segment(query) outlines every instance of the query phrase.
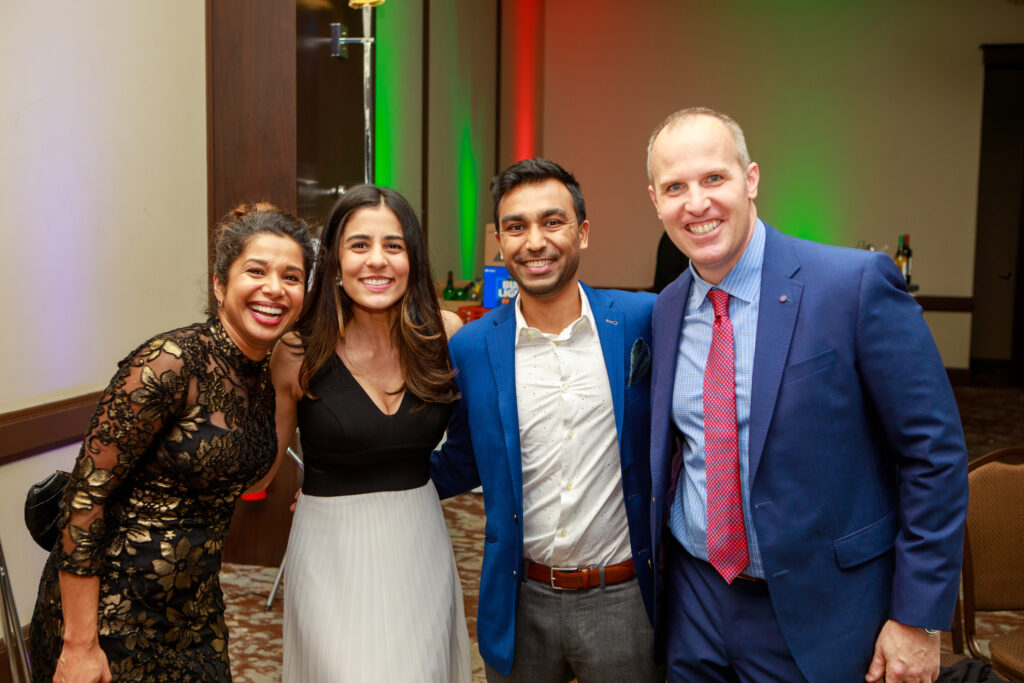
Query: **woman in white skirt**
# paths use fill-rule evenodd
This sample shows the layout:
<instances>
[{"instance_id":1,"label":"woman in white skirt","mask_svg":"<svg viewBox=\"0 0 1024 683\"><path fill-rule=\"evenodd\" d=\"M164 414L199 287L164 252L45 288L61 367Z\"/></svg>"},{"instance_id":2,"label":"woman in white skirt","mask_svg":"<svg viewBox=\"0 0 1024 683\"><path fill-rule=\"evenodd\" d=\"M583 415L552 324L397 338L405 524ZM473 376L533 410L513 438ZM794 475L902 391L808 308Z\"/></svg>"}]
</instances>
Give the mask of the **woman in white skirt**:
<instances>
[{"instance_id":1,"label":"woman in white skirt","mask_svg":"<svg viewBox=\"0 0 1024 683\"><path fill-rule=\"evenodd\" d=\"M422 232L409 202L392 190L363 184L347 191L334 206L321 235L314 282L295 330L275 349L271 365L277 400L277 428L281 455L298 425L304 456L304 480L288 543L284 625L284 681L306 683L384 681L462 682L470 680L469 646L459 579L436 490L428 477L429 456L446 428L457 391L448 359L447 338L460 324L456 315L439 310Z\"/></svg>"}]
</instances>

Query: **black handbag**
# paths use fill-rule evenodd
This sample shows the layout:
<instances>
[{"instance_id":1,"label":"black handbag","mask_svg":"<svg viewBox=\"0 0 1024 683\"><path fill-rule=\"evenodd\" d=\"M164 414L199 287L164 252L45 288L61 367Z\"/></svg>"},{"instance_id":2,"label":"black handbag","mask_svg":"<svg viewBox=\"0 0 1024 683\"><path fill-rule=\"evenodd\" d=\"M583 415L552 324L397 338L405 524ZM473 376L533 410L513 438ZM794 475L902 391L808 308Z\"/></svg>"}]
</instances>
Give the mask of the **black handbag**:
<instances>
[{"instance_id":1,"label":"black handbag","mask_svg":"<svg viewBox=\"0 0 1024 683\"><path fill-rule=\"evenodd\" d=\"M25 524L35 542L47 552L52 550L58 536L57 521L60 503L70 477L70 473L58 470L39 482L32 485L28 491L25 504Z\"/></svg>"}]
</instances>

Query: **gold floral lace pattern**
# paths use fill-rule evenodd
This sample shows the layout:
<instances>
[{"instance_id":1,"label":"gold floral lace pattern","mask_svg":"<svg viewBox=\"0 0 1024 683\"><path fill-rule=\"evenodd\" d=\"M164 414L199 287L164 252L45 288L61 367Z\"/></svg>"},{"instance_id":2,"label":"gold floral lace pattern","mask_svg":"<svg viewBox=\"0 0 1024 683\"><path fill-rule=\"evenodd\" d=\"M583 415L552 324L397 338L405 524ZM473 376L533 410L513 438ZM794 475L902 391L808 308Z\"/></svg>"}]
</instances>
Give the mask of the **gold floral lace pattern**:
<instances>
[{"instance_id":1,"label":"gold floral lace pattern","mask_svg":"<svg viewBox=\"0 0 1024 683\"><path fill-rule=\"evenodd\" d=\"M100 576L99 631L115 680L230 680L222 597L217 577L221 562L221 551L236 498L270 469L276 449L273 393L267 361L250 361L235 346L217 321L211 321L157 335L124 359L97 405L65 495L59 522L62 532L44 571L31 630L34 679L49 680L63 641L58 572Z\"/></svg>"}]
</instances>

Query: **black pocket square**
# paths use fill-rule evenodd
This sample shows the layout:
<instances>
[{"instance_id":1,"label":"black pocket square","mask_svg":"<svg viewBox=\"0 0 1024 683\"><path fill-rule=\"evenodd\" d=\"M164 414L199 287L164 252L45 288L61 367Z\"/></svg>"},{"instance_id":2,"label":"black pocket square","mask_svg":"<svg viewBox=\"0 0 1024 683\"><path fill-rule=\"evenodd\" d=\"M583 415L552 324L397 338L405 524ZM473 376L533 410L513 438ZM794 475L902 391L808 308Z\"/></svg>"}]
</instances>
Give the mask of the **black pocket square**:
<instances>
[{"instance_id":1,"label":"black pocket square","mask_svg":"<svg viewBox=\"0 0 1024 683\"><path fill-rule=\"evenodd\" d=\"M632 346L630 354L630 364L629 375L627 381L627 386L631 386L645 377L650 372L651 356L649 348L642 338L637 338Z\"/></svg>"}]
</instances>

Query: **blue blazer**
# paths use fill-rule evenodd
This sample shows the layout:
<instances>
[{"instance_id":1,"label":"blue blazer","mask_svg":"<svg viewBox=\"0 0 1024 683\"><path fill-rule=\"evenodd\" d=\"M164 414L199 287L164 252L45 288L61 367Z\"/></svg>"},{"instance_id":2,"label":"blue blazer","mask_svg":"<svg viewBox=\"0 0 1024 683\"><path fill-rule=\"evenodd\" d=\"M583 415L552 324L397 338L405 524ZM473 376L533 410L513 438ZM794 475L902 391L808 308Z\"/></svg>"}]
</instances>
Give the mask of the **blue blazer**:
<instances>
[{"instance_id":1,"label":"blue blazer","mask_svg":"<svg viewBox=\"0 0 1024 683\"><path fill-rule=\"evenodd\" d=\"M749 448L752 514L772 601L783 634L800 669L810 681L863 681L881 625L889 618L908 625L948 630L958 590L967 500L966 451L957 407L941 359L921 312L891 258L883 254L828 246L788 237L767 226L752 383ZM678 435L670 416L677 352L692 276L689 269L663 291L655 304L652 388L652 525L655 547L659 549L680 458ZM655 623L660 638L665 621L680 615L658 613Z\"/></svg>"},{"instance_id":2,"label":"blue blazer","mask_svg":"<svg viewBox=\"0 0 1024 683\"><path fill-rule=\"evenodd\" d=\"M507 676L512 666L519 590L523 569L523 503L520 437L516 396L514 351L516 323L514 305L504 305L462 328L450 341L450 353L462 397L454 409L445 445L432 456L430 474L442 498L462 493L482 483L486 513L485 542L478 608L477 635L482 658L491 666ZM650 475L649 470L650 367L648 355L653 294L594 289L584 286L597 326L611 390L621 458L622 481L632 552L647 613L653 615L653 577L649 522ZM647 363L638 362L631 378L631 355L647 357Z\"/></svg>"}]
</instances>

